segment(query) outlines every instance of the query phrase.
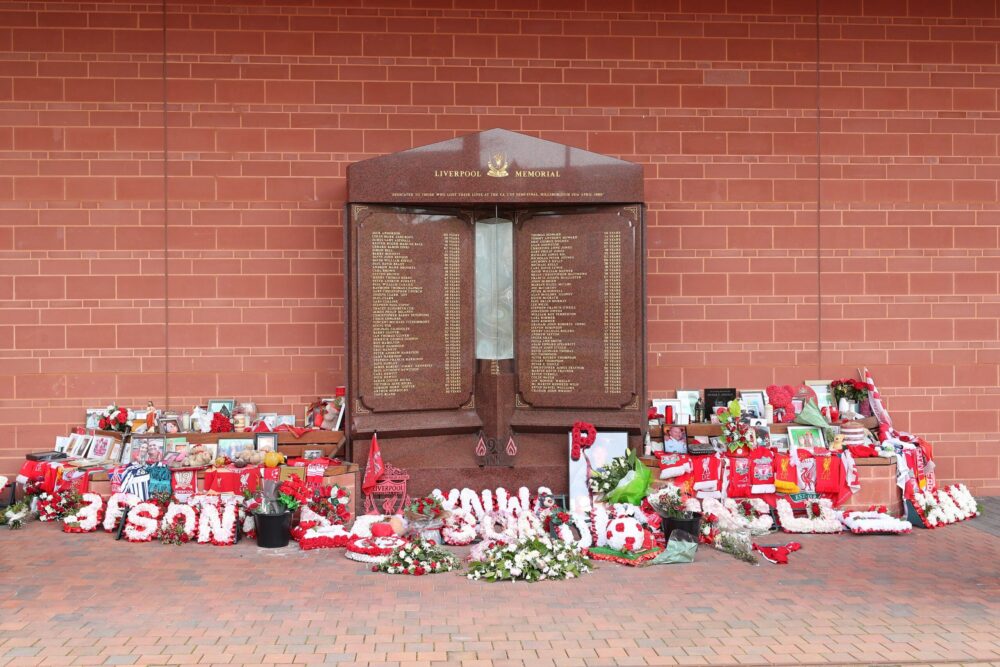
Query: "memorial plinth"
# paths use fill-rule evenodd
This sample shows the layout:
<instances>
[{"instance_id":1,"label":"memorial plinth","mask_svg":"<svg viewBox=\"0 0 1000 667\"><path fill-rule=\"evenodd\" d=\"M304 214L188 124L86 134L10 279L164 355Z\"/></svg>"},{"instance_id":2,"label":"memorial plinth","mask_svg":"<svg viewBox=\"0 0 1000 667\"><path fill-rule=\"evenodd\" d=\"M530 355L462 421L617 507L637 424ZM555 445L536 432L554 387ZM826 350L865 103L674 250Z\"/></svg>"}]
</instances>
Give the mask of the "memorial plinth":
<instances>
[{"instance_id":1,"label":"memorial plinth","mask_svg":"<svg viewBox=\"0 0 1000 667\"><path fill-rule=\"evenodd\" d=\"M364 463L368 438L377 431L384 459L410 472L410 493L428 493L432 488L550 486L557 494L567 490L567 434L574 421L585 419L601 430L627 431L632 446L639 446L645 426L644 233L641 167L621 160L503 130L492 130L353 164L348 168L347 257L349 378L347 427L356 463ZM513 435L519 449L511 467L479 467L474 450L479 434L505 442Z\"/></svg>"}]
</instances>

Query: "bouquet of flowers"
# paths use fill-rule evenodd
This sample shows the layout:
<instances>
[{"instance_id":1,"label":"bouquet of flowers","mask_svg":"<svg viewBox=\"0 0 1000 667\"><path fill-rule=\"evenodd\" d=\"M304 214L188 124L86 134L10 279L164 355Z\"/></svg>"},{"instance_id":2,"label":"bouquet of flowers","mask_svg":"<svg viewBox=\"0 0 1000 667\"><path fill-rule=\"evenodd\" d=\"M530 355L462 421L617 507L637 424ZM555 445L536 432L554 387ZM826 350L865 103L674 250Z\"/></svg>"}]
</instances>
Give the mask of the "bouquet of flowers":
<instances>
[{"instance_id":1,"label":"bouquet of flowers","mask_svg":"<svg viewBox=\"0 0 1000 667\"><path fill-rule=\"evenodd\" d=\"M427 496L415 500L405 507L403 513L407 520L412 521L431 521L443 519L446 513L442 503L441 499L433 496Z\"/></svg>"},{"instance_id":2,"label":"bouquet of flowers","mask_svg":"<svg viewBox=\"0 0 1000 667\"><path fill-rule=\"evenodd\" d=\"M860 404L868 400L868 389L866 383L848 378L833 381L830 386L833 394L834 399L837 403L841 398L845 398L849 401L856 402Z\"/></svg>"},{"instance_id":3,"label":"bouquet of flowers","mask_svg":"<svg viewBox=\"0 0 1000 667\"><path fill-rule=\"evenodd\" d=\"M606 495L616 488L619 483L633 468L627 456L621 456L613 459L605 466L591 472L589 486L592 493L596 495Z\"/></svg>"},{"instance_id":4,"label":"bouquet of flowers","mask_svg":"<svg viewBox=\"0 0 1000 667\"><path fill-rule=\"evenodd\" d=\"M0 525L7 525L9 529L14 530L21 528L31 512L27 501L22 500L7 507L0 515Z\"/></svg>"},{"instance_id":5,"label":"bouquet of flowers","mask_svg":"<svg viewBox=\"0 0 1000 667\"><path fill-rule=\"evenodd\" d=\"M531 582L548 579L568 579L577 577L590 571L590 562L576 545L541 535L525 538L510 544L496 543L485 550L479 559L470 562L468 578L475 580L484 579L491 582L506 580L522 580Z\"/></svg>"},{"instance_id":6,"label":"bouquet of flowers","mask_svg":"<svg viewBox=\"0 0 1000 667\"><path fill-rule=\"evenodd\" d=\"M671 484L667 485L646 498L659 516L678 518L688 518L690 514L686 507L686 499L680 488Z\"/></svg>"},{"instance_id":7,"label":"bouquet of flowers","mask_svg":"<svg viewBox=\"0 0 1000 667\"><path fill-rule=\"evenodd\" d=\"M278 488L277 501L289 511L293 511L297 509L304 503L309 503L313 498L313 491L303 480L293 476L285 480Z\"/></svg>"},{"instance_id":8,"label":"bouquet of flowers","mask_svg":"<svg viewBox=\"0 0 1000 667\"><path fill-rule=\"evenodd\" d=\"M741 419L742 409L739 402L735 400L730 402L726 409L719 414L722 432L721 441L731 451L736 451L742 448L753 449L757 444L757 437L755 428Z\"/></svg>"},{"instance_id":9,"label":"bouquet of flowers","mask_svg":"<svg viewBox=\"0 0 1000 667\"><path fill-rule=\"evenodd\" d=\"M316 497L309 503L309 508L335 525L341 525L350 520L350 512L348 508L350 501L350 492L338 485L323 487L319 490Z\"/></svg>"},{"instance_id":10,"label":"bouquet of flowers","mask_svg":"<svg viewBox=\"0 0 1000 667\"><path fill-rule=\"evenodd\" d=\"M125 408L113 404L108 406L99 414L98 423L98 428L102 430L106 430L122 432L127 432L131 430L132 421L135 417L134 412Z\"/></svg>"},{"instance_id":11,"label":"bouquet of flowers","mask_svg":"<svg viewBox=\"0 0 1000 667\"><path fill-rule=\"evenodd\" d=\"M445 549L421 538L417 537L393 551L387 559L373 566L373 571L379 571L391 574L404 574L418 576L454 570L461 567L460 560Z\"/></svg>"}]
</instances>

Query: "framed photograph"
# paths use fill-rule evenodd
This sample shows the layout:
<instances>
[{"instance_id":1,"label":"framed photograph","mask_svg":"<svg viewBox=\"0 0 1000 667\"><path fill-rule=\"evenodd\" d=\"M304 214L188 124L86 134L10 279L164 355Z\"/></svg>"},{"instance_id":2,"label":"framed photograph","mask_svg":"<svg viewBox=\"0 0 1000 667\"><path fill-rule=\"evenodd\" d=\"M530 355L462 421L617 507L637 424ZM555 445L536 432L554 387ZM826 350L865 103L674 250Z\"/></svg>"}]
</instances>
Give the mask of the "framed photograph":
<instances>
[{"instance_id":1,"label":"framed photograph","mask_svg":"<svg viewBox=\"0 0 1000 667\"><path fill-rule=\"evenodd\" d=\"M664 426L663 445L663 451L670 453L687 453L687 430L685 426L673 424L675 425Z\"/></svg>"},{"instance_id":2,"label":"framed photograph","mask_svg":"<svg viewBox=\"0 0 1000 667\"><path fill-rule=\"evenodd\" d=\"M277 451L277 448L279 437L277 433L255 433L255 445L257 451L266 452L272 452Z\"/></svg>"},{"instance_id":3,"label":"framed photograph","mask_svg":"<svg viewBox=\"0 0 1000 667\"><path fill-rule=\"evenodd\" d=\"M86 420L85 427L88 429L98 429L99 425L100 417L103 412L103 410L99 408L86 409Z\"/></svg>"},{"instance_id":4,"label":"framed photograph","mask_svg":"<svg viewBox=\"0 0 1000 667\"><path fill-rule=\"evenodd\" d=\"M682 404L681 400L677 398L671 399L653 399L652 403L657 413L664 415L664 425L678 423L678 418L682 412ZM670 410L666 410L669 406Z\"/></svg>"},{"instance_id":5,"label":"framed photograph","mask_svg":"<svg viewBox=\"0 0 1000 667\"><path fill-rule=\"evenodd\" d=\"M67 452L67 448L71 440L71 436L56 436L54 445L53 450L57 452Z\"/></svg>"},{"instance_id":6,"label":"framed photograph","mask_svg":"<svg viewBox=\"0 0 1000 667\"><path fill-rule=\"evenodd\" d=\"M157 428L159 433L168 435L180 433L181 431L180 420L177 415L161 417L158 421Z\"/></svg>"},{"instance_id":7,"label":"framed photograph","mask_svg":"<svg viewBox=\"0 0 1000 667\"><path fill-rule=\"evenodd\" d=\"M833 402L831 387L831 381L827 380L807 380L803 383L815 392L817 399L818 408L829 407L833 407Z\"/></svg>"},{"instance_id":8,"label":"framed photograph","mask_svg":"<svg viewBox=\"0 0 1000 667\"><path fill-rule=\"evenodd\" d=\"M254 447L254 438L219 438L217 455L234 459L238 453L248 449L252 450Z\"/></svg>"},{"instance_id":9,"label":"framed photograph","mask_svg":"<svg viewBox=\"0 0 1000 667\"><path fill-rule=\"evenodd\" d=\"M120 454L115 460L115 461L126 465L132 462L132 452L133 446L131 438L129 438L123 442Z\"/></svg>"},{"instance_id":10,"label":"framed photograph","mask_svg":"<svg viewBox=\"0 0 1000 667\"><path fill-rule=\"evenodd\" d=\"M165 451L169 453L176 452L186 455L188 444L186 437L182 436L178 437L169 437L165 438Z\"/></svg>"},{"instance_id":11,"label":"framed photograph","mask_svg":"<svg viewBox=\"0 0 1000 667\"><path fill-rule=\"evenodd\" d=\"M717 414L716 408L720 407L727 408L730 402L736 399L737 393L735 388L706 388L704 391L704 398L705 410L707 414L712 415Z\"/></svg>"},{"instance_id":12,"label":"framed photograph","mask_svg":"<svg viewBox=\"0 0 1000 667\"><path fill-rule=\"evenodd\" d=\"M296 419L295 415L278 415L277 420L277 426L283 425L292 426L294 427L296 424Z\"/></svg>"},{"instance_id":13,"label":"framed photograph","mask_svg":"<svg viewBox=\"0 0 1000 667\"><path fill-rule=\"evenodd\" d=\"M823 429L815 426L789 426L788 431L789 447L806 449L821 448L825 448L826 444L824 436Z\"/></svg>"},{"instance_id":14,"label":"framed photograph","mask_svg":"<svg viewBox=\"0 0 1000 667\"><path fill-rule=\"evenodd\" d=\"M741 389L739 392L740 396L739 400L741 405L741 409L744 416L748 416L752 418L764 418L766 409L767 402L766 393L761 389Z\"/></svg>"},{"instance_id":15,"label":"framed photograph","mask_svg":"<svg viewBox=\"0 0 1000 667\"><path fill-rule=\"evenodd\" d=\"M132 436L132 446L128 463L144 463L151 464L161 462L165 453L165 440L161 435L151 434L141 434Z\"/></svg>"},{"instance_id":16,"label":"framed photograph","mask_svg":"<svg viewBox=\"0 0 1000 667\"><path fill-rule=\"evenodd\" d=\"M213 398L208 403L207 409L209 413L223 412L229 416L231 416L234 410L236 402L235 399L229 399Z\"/></svg>"},{"instance_id":17,"label":"framed photograph","mask_svg":"<svg viewBox=\"0 0 1000 667\"><path fill-rule=\"evenodd\" d=\"M263 422L267 425L269 429L273 431L277 427L278 421L278 413L258 413L258 419Z\"/></svg>"},{"instance_id":18,"label":"framed photograph","mask_svg":"<svg viewBox=\"0 0 1000 667\"><path fill-rule=\"evenodd\" d=\"M107 458L107 461L117 463L121 461L121 457L124 448L123 439L113 438L113 442L111 451Z\"/></svg>"},{"instance_id":19,"label":"framed photograph","mask_svg":"<svg viewBox=\"0 0 1000 667\"><path fill-rule=\"evenodd\" d=\"M68 456L80 458L84 458L91 442L92 436L76 433L72 433L70 437L66 450Z\"/></svg>"},{"instance_id":20,"label":"framed photograph","mask_svg":"<svg viewBox=\"0 0 1000 667\"><path fill-rule=\"evenodd\" d=\"M770 438L771 446L780 452L785 452L789 451L789 437L787 434L771 433Z\"/></svg>"},{"instance_id":21,"label":"framed photograph","mask_svg":"<svg viewBox=\"0 0 1000 667\"><path fill-rule=\"evenodd\" d=\"M608 464L612 459L625 455L628 448L628 433L623 431L599 431L593 445L585 450L578 460L574 461L568 454L572 449L572 433L567 433L567 457L569 461L569 490L571 511L590 511L591 505L589 486L588 469L595 470Z\"/></svg>"},{"instance_id":22,"label":"framed photograph","mask_svg":"<svg viewBox=\"0 0 1000 667\"><path fill-rule=\"evenodd\" d=\"M321 458L323 454L323 450L319 449L308 449L303 451L303 458L307 460Z\"/></svg>"},{"instance_id":23,"label":"framed photograph","mask_svg":"<svg viewBox=\"0 0 1000 667\"><path fill-rule=\"evenodd\" d=\"M104 460L109 459L113 449L114 440L111 436L95 435L92 440L90 448L87 457L94 459Z\"/></svg>"},{"instance_id":24,"label":"framed photograph","mask_svg":"<svg viewBox=\"0 0 1000 667\"><path fill-rule=\"evenodd\" d=\"M182 453L174 451L175 452L167 452L164 457L162 462L167 465L176 465L180 463L183 459L185 455Z\"/></svg>"},{"instance_id":25,"label":"framed photograph","mask_svg":"<svg viewBox=\"0 0 1000 667\"><path fill-rule=\"evenodd\" d=\"M695 406L701 396L700 390L677 389L677 398L680 402L680 413L686 415L692 421L695 413Z\"/></svg>"}]
</instances>

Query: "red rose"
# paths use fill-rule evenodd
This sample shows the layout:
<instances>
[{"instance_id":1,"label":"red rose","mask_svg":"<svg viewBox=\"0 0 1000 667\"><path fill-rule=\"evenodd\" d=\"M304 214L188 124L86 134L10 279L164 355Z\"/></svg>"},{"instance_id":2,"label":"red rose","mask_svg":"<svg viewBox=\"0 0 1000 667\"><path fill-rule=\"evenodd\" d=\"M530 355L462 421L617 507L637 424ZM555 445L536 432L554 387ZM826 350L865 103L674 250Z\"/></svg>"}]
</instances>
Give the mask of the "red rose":
<instances>
[{"instance_id":1,"label":"red rose","mask_svg":"<svg viewBox=\"0 0 1000 667\"><path fill-rule=\"evenodd\" d=\"M108 419L102 417L99 422L99 428L102 430L107 430L110 425L110 423Z\"/></svg>"},{"instance_id":2,"label":"red rose","mask_svg":"<svg viewBox=\"0 0 1000 667\"><path fill-rule=\"evenodd\" d=\"M415 568L413 573L415 576L419 576L424 575L426 571L423 567L419 566Z\"/></svg>"}]
</instances>

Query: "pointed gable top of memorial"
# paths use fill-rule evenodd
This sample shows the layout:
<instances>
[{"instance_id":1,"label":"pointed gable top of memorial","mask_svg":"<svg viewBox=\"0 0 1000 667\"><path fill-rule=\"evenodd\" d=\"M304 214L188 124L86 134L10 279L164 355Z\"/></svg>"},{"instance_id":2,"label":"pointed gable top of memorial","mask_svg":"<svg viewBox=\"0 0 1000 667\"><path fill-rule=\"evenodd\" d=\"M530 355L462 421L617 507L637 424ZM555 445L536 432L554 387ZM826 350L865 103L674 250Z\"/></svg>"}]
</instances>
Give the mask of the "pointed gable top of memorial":
<instances>
[{"instance_id":1,"label":"pointed gable top of memorial","mask_svg":"<svg viewBox=\"0 0 1000 667\"><path fill-rule=\"evenodd\" d=\"M639 203L644 200L642 166L612 157L503 129L493 129L350 164L347 173L348 203L454 204L483 203Z\"/></svg>"}]
</instances>

